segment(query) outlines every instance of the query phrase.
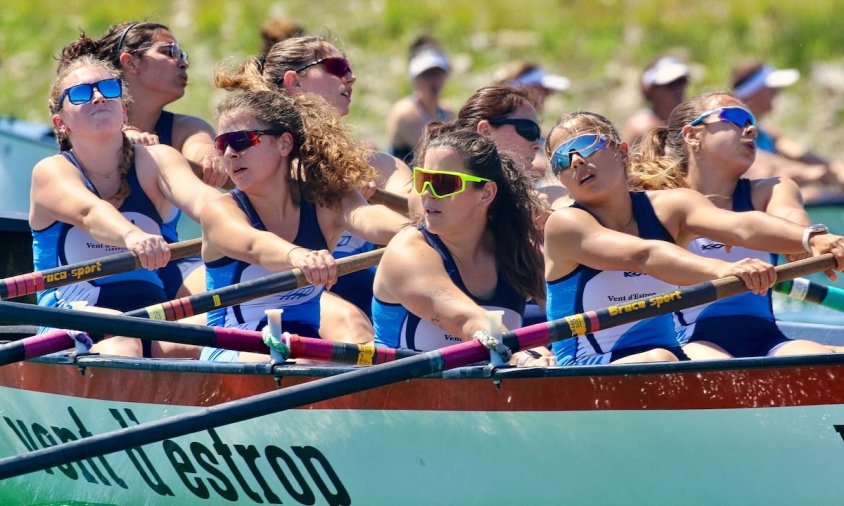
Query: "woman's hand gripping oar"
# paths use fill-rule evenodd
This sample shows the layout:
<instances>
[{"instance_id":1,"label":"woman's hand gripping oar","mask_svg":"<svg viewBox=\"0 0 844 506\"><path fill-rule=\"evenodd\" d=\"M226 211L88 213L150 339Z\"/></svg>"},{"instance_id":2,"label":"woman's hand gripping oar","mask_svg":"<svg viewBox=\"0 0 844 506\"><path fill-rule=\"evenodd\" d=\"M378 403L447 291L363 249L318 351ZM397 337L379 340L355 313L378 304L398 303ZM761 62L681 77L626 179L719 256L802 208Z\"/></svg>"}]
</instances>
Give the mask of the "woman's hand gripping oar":
<instances>
[{"instance_id":1,"label":"woman's hand gripping oar","mask_svg":"<svg viewBox=\"0 0 844 506\"><path fill-rule=\"evenodd\" d=\"M13 276L0 280L0 299L4 300L33 294L39 291L126 272L141 268L140 260L133 252L127 251L121 253L40 271ZM201 239L194 239L170 244L171 261L200 253L201 245Z\"/></svg>"},{"instance_id":2,"label":"woman's hand gripping oar","mask_svg":"<svg viewBox=\"0 0 844 506\"><path fill-rule=\"evenodd\" d=\"M0 480L95 456L103 455L155 442L312 404L332 398L350 394L478 362L489 358L489 348L497 346L491 340L486 344L477 339L392 362L357 370L198 410L193 412L89 437L36 451L0 460ZM736 276L697 284L647 299L641 307L612 306L518 329L504 333L499 340L513 352L595 331L694 306L746 291L745 283ZM779 280L789 279L836 267L836 262L831 253L776 267ZM0 320L6 318L0 309Z\"/></svg>"}]
</instances>

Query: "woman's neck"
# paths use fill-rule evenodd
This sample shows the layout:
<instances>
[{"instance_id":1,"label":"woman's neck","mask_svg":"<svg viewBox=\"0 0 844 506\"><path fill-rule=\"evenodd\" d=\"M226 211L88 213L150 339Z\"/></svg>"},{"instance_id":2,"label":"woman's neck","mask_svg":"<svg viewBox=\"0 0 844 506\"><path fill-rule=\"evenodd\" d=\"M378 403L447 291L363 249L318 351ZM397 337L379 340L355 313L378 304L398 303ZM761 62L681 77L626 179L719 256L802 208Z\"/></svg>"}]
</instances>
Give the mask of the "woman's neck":
<instances>
[{"instance_id":1,"label":"woman's neck","mask_svg":"<svg viewBox=\"0 0 844 506\"><path fill-rule=\"evenodd\" d=\"M118 174L118 169L123 153L123 136L121 135L107 142L89 143L80 143L74 144L71 150L74 155L81 165L86 174L107 178Z\"/></svg>"},{"instance_id":2,"label":"woman's neck","mask_svg":"<svg viewBox=\"0 0 844 506\"><path fill-rule=\"evenodd\" d=\"M625 186L623 194L619 191L618 195L611 198L604 198L599 203L595 204L584 205L585 208L594 215L601 225L608 229L621 232L629 232L631 226L634 222L634 217L632 199L628 190Z\"/></svg>"},{"instance_id":3,"label":"woman's neck","mask_svg":"<svg viewBox=\"0 0 844 506\"><path fill-rule=\"evenodd\" d=\"M476 263L481 257L489 252L492 239L491 232L489 232L485 226L477 227L468 226L462 227L459 232L451 234L438 235L441 241L445 244L452 256L459 265L465 265L471 263Z\"/></svg>"},{"instance_id":4,"label":"woman's neck","mask_svg":"<svg viewBox=\"0 0 844 506\"><path fill-rule=\"evenodd\" d=\"M128 106L128 124L137 128L144 132L154 132L156 124L165 106L172 101L163 99L155 94L145 91L140 85L131 90L133 101Z\"/></svg>"},{"instance_id":5,"label":"woman's neck","mask_svg":"<svg viewBox=\"0 0 844 506\"><path fill-rule=\"evenodd\" d=\"M717 206L727 208L731 207L732 197L738 183L737 179L718 170L717 168L705 166L705 164L700 164L692 160L689 165L688 175L686 179L689 188L693 189L706 196Z\"/></svg>"}]
</instances>

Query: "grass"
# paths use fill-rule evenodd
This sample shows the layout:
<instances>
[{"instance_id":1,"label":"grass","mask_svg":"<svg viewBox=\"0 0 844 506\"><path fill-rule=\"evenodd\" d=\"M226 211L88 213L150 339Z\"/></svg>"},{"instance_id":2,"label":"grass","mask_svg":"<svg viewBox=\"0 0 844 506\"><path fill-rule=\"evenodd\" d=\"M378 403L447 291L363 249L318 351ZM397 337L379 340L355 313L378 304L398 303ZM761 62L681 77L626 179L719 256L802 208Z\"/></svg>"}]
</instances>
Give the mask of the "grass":
<instances>
[{"instance_id":1,"label":"grass","mask_svg":"<svg viewBox=\"0 0 844 506\"><path fill-rule=\"evenodd\" d=\"M360 138L385 146L385 119L391 103L410 91L405 72L406 48L414 37L428 31L441 39L456 67L445 92L448 102L457 107L477 88L490 82L495 70L510 59L533 59L573 80L571 91L551 98L543 119L547 128L560 113L577 107L602 112L618 123L642 105L638 89L639 72L646 62L664 51L678 52L697 64L700 73L692 85L691 93L726 88L732 64L747 57L757 57L778 65L799 68L805 78L784 93L772 120L785 131L831 155L844 138L840 124L844 114L844 61L839 48L844 47L844 11L832 0L769 0L689 2L676 0L538 0L527 2L496 0L428 0L420 2L389 0L300 1L158 0L116 3L48 0L44 2L14 2L0 11L0 113L47 123L46 99L54 72L53 56L82 30L99 37L110 24L135 18L165 22L191 54L191 80L186 97L171 106L174 111L192 113L213 121L213 108L220 95L208 85L216 63L227 57L239 62L259 49L259 25L270 17L284 15L303 23L311 33L328 34L352 60L358 80L349 122L357 127Z\"/></svg>"}]
</instances>

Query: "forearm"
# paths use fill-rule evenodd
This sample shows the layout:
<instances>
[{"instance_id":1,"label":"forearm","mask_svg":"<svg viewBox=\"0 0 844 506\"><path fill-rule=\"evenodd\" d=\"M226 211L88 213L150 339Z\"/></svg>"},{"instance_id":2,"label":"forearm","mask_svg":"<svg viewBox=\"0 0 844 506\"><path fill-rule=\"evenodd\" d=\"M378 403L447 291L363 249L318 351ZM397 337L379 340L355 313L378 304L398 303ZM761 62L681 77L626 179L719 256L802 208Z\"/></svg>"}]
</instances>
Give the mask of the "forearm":
<instances>
[{"instance_id":1,"label":"forearm","mask_svg":"<svg viewBox=\"0 0 844 506\"><path fill-rule=\"evenodd\" d=\"M85 230L97 241L103 244L120 247L126 247L126 239L128 235L134 232L142 232L140 228L135 225L125 217L115 208L109 203L103 201L92 207L84 213L80 221L81 227Z\"/></svg>"}]
</instances>

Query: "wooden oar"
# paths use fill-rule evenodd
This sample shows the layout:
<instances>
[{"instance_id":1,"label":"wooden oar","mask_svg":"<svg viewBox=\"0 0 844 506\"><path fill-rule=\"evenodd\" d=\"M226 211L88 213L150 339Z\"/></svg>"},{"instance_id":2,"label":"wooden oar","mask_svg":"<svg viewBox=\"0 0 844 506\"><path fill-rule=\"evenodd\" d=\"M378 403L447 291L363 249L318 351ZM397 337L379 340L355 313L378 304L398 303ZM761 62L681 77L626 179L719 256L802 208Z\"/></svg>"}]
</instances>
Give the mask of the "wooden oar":
<instances>
[{"instance_id":1,"label":"wooden oar","mask_svg":"<svg viewBox=\"0 0 844 506\"><path fill-rule=\"evenodd\" d=\"M126 449L312 404L329 399L478 362L489 358L489 350L476 339L382 365L357 370L198 410L193 412L97 435L0 460L0 480L91 457L108 454ZM732 277L696 284L668 294L659 295L633 305L612 306L506 332L500 340L513 351L532 347L682 309L734 295L746 290L744 283L737 277ZM776 266L779 279L788 279L835 267L836 263L831 254Z\"/></svg>"},{"instance_id":2,"label":"wooden oar","mask_svg":"<svg viewBox=\"0 0 844 506\"><path fill-rule=\"evenodd\" d=\"M367 200L372 204L381 204L402 215L408 215L408 204L407 197L380 189L376 189L373 195Z\"/></svg>"},{"instance_id":3,"label":"wooden oar","mask_svg":"<svg viewBox=\"0 0 844 506\"><path fill-rule=\"evenodd\" d=\"M224 307L228 307L246 301L277 293L307 286L308 283L300 269L295 268L290 270L265 276L254 280L238 283L212 291L201 293L127 312L124 316L129 316L172 321ZM377 265L383 255L384 250L381 248L343 258L336 261L338 277Z\"/></svg>"},{"instance_id":4,"label":"wooden oar","mask_svg":"<svg viewBox=\"0 0 844 506\"><path fill-rule=\"evenodd\" d=\"M181 328L174 326L168 331L140 326L130 321L145 318L157 320L175 320L268 295L309 285L300 269L292 269L261 278L125 313L120 316L86 312L77 312L83 319L57 320L50 311L73 311L33 306L40 310L18 314L20 323L25 323L91 332L97 334L108 334L187 344L261 353L268 352L259 332L190 325ZM0 346L0 366L61 351L73 346L74 342L64 330L54 330L43 334L26 338ZM337 261L338 275L348 274L377 264L383 254L383 248L343 258ZM305 358L330 359L337 355L339 360L355 353L365 353L358 348L346 350L342 347L330 350L321 344L312 343L309 347L299 348L297 357ZM197 334L193 328L205 329ZM124 316L134 317L129 321Z\"/></svg>"},{"instance_id":5,"label":"wooden oar","mask_svg":"<svg viewBox=\"0 0 844 506\"><path fill-rule=\"evenodd\" d=\"M30 273L18 275L0 280L0 299L8 299L33 294L39 291L125 272L131 271L142 267L138 258L131 250L120 253L90 260ZM201 247L201 238L170 244L171 261L200 253Z\"/></svg>"},{"instance_id":6,"label":"wooden oar","mask_svg":"<svg viewBox=\"0 0 844 506\"><path fill-rule=\"evenodd\" d=\"M817 283L805 278L796 278L789 281L778 283L774 286L774 290L796 299L811 302L833 309L840 311L844 311L844 291L840 288Z\"/></svg>"}]
</instances>

